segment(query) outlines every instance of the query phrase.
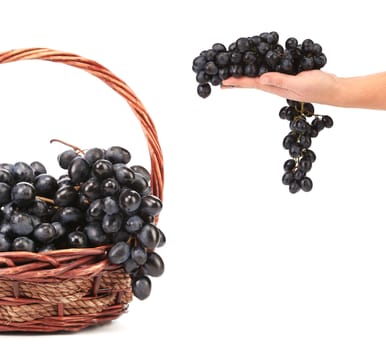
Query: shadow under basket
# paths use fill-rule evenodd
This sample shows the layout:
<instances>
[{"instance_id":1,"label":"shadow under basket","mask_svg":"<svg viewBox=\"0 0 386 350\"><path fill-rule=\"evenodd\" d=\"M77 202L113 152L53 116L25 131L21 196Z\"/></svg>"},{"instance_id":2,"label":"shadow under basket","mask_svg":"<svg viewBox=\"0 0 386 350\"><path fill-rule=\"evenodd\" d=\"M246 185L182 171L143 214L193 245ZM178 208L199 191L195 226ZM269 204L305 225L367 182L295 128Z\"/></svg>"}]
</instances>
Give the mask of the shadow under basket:
<instances>
[{"instance_id":1,"label":"shadow under basket","mask_svg":"<svg viewBox=\"0 0 386 350\"><path fill-rule=\"evenodd\" d=\"M116 319L126 311L129 303L133 298L130 275L125 272L121 265L114 265L109 262L107 255L111 246L107 245L91 248L54 250L40 253L35 253L20 251L0 252L0 332L41 332L78 331L87 327L102 324ZM147 141L151 163L151 182L152 194L162 199L163 185L163 158L154 124L140 101L129 87L106 68L94 61L69 53L43 48L29 48L0 53L0 63L37 59L63 63L86 71L102 80L126 100L140 123Z\"/></svg>"}]
</instances>

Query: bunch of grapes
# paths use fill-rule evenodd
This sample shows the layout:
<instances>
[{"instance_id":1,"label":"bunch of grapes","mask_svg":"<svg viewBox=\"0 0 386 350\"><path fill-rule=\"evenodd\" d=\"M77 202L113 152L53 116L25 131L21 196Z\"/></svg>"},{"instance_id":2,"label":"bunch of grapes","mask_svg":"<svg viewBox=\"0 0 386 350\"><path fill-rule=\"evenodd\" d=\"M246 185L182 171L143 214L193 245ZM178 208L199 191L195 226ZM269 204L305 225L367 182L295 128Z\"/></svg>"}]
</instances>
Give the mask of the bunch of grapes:
<instances>
[{"instance_id":1,"label":"bunch of grapes","mask_svg":"<svg viewBox=\"0 0 386 350\"><path fill-rule=\"evenodd\" d=\"M111 264L121 264L132 277L132 288L135 296L142 300L148 297L151 291L151 281L149 276L157 277L162 275L164 268L163 259L154 251L165 244L165 235L154 223L162 208L162 201L151 193L150 174L144 167L137 165L127 166L132 156L125 148L114 146L107 149L92 148L84 152L68 149L58 156L59 166L68 171L57 179L48 174L43 164L39 162L29 164L22 162L11 164L6 163L0 164L0 251L19 251L40 252L61 249L94 247L104 245L112 245L107 256Z\"/></svg>"},{"instance_id":2,"label":"bunch of grapes","mask_svg":"<svg viewBox=\"0 0 386 350\"><path fill-rule=\"evenodd\" d=\"M215 43L210 49L202 51L193 61L192 69L196 74L196 79L198 83L197 92L200 97L207 98L211 93L211 86L217 86L230 77L258 77L267 72L277 72L294 75L304 71L322 68L327 63L327 59L320 44L314 42L309 38L300 43L293 37L286 39L284 47L279 44L279 36L277 32L264 32L259 35L248 37L243 37L230 44L227 49L222 43ZM332 127L333 121L330 116L323 116L315 114L313 104L287 100L288 106L282 108L279 114L282 119L289 120L291 132L284 138L283 147L289 151L291 158L284 165L285 172L282 181L285 185L289 185L289 191L294 194L301 189L307 192L311 190L313 186L311 179L306 176L316 158L315 153L309 149L311 145L311 139L317 136L322 129ZM314 117L311 123L306 122L307 117Z\"/></svg>"},{"instance_id":3,"label":"bunch of grapes","mask_svg":"<svg viewBox=\"0 0 386 350\"><path fill-rule=\"evenodd\" d=\"M289 151L291 158L285 162L283 167L285 172L282 178L283 185L289 185L289 190L292 194L298 192L300 189L306 192L311 191L313 184L311 179L305 175L311 170L312 164L316 158L315 153L310 148L313 138L318 136L319 132L325 128L330 128L334 125L331 117L327 115L318 115L314 114L314 106L310 103L300 103L296 101L287 100L288 106L284 106L279 113L280 118L288 120L291 131L285 137L283 141L283 147ZM312 118L311 124L307 120L307 118Z\"/></svg>"}]
</instances>

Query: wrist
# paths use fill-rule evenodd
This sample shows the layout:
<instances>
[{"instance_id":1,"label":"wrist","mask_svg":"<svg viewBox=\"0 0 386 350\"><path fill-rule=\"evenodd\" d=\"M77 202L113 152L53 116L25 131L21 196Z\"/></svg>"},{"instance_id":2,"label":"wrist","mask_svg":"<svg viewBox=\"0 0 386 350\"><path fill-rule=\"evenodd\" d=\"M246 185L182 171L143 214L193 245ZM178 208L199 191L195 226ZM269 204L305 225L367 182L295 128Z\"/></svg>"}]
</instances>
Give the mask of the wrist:
<instances>
[{"instance_id":1,"label":"wrist","mask_svg":"<svg viewBox=\"0 0 386 350\"><path fill-rule=\"evenodd\" d=\"M348 92L349 84L347 84L347 78L342 78L334 76L333 77L333 83L331 87L331 105L338 107L349 107L350 101L349 102L350 93Z\"/></svg>"}]
</instances>

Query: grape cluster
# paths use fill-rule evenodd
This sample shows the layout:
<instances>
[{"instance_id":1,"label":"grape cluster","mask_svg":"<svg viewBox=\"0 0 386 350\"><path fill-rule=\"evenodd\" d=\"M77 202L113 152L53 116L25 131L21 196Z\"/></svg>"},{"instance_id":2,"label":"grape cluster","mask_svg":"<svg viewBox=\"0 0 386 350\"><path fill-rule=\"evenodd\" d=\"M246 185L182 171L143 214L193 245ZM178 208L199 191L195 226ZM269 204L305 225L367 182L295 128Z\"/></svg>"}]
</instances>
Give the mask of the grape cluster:
<instances>
[{"instance_id":1,"label":"grape cluster","mask_svg":"<svg viewBox=\"0 0 386 350\"><path fill-rule=\"evenodd\" d=\"M230 77L258 77L267 72L277 72L294 75L304 71L322 68L327 63L327 59L320 44L314 42L310 39L306 39L300 43L293 37L286 39L284 47L279 44L279 36L277 32L264 32L259 35L248 37L243 37L230 44L227 49L222 43L215 43L210 49L202 51L199 56L194 58L192 68L196 75L196 79L198 83L197 92L200 97L205 98L211 94L211 86L217 86ZM316 158L315 153L309 149L311 145L311 139L317 136L322 129L332 127L333 121L330 116L323 116L315 114L313 104L287 100L288 106L282 108L279 114L281 118L290 121L290 132L283 141L283 147L289 151L291 158L285 162L284 167L285 173L282 178L282 182L289 187L290 193L296 193L301 189L307 192L311 190L313 186L311 179L306 176ZM313 118L312 122L308 123L307 118Z\"/></svg>"},{"instance_id":2,"label":"grape cluster","mask_svg":"<svg viewBox=\"0 0 386 350\"><path fill-rule=\"evenodd\" d=\"M22 162L11 164L6 163L0 164L0 251L20 251L41 252L57 249L82 248L111 245L108 255L109 261L113 264L121 264L132 277L132 287L134 295L141 300L147 298L151 291L151 281L149 276L157 277L162 275L164 268L163 259L154 251L165 244L165 235L154 223L162 208L162 201L151 193L150 174L144 167L137 165L127 166L132 156L125 148L114 146L107 149L92 148L84 152L69 149L58 155L58 164L68 172L57 179L48 174L43 164L39 162L29 164Z\"/></svg>"},{"instance_id":3,"label":"grape cluster","mask_svg":"<svg viewBox=\"0 0 386 350\"><path fill-rule=\"evenodd\" d=\"M293 75L303 71L322 68L326 64L327 60L321 46L310 39L306 39L299 45L297 39L292 37L287 39L285 43L285 47L279 44L279 36L277 32L266 32L256 36L248 37L243 37L230 44L228 50L222 43L215 43L210 49L202 51L193 61L193 70L196 74L196 80L198 83L197 92L200 97L205 98L209 96L211 92L211 85L214 86L220 85L222 81L232 77L258 77L265 73L274 71Z\"/></svg>"},{"instance_id":4,"label":"grape cluster","mask_svg":"<svg viewBox=\"0 0 386 350\"><path fill-rule=\"evenodd\" d=\"M291 158L285 162L283 167L285 172L282 178L283 185L289 185L289 190L292 194L298 192L300 189L306 192L311 191L313 184L311 179L305 175L311 170L313 162L317 159L315 153L310 149L313 138L317 137L320 131L326 128L330 128L334 125L331 117L327 115L318 115L314 114L314 106L310 103L303 103L291 100L287 100L288 106L282 107L279 113L280 118L289 121L290 131L285 137L283 141L283 147L289 151ZM313 118L309 124L307 118Z\"/></svg>"}]
</instances>

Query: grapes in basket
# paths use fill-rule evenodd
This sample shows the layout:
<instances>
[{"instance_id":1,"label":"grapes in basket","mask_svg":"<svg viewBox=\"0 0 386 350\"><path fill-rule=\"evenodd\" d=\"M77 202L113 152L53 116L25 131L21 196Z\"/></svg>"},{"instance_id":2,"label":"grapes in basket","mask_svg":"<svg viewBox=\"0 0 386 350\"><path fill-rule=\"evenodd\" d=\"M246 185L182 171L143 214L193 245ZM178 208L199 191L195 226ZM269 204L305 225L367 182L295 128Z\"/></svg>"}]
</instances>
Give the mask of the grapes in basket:
<instances>
[{"instance_id":1,"label":"grapes in basket","mask_svg":"<svg viewBox=\"0 0 386 350\"><path fill-rule=\"evenodd\" d=\"M128 165L131 159L130 151L118 146L114 146L107 149L91 148L84 152L76 148L67 149L58 156L58 164L68 172L57 178L48 174L43 164L39 162L29 164L22 162L0 164L0 251L17 251L44 252L59 249L84 248L109 245L108 259L111 264L121 264L127 273L131 275L133 293L140 300L147 298L151 291L151 277L161 276L164 270L164 262L155 250L165 244L165 235L156 225L156 219L162 208L162 201L151 193L150 174L144 167L137 165Z\"/></svg>"},{"instance_id":2,"label":"grapes in basket","mask_svg":"<svg viewBox=\"0 0 386 350\"><path fill-rule=\"evenodd\" d=\"M251 37L241 37L227 47L220 43L216 43L210 48L201 52L198 56L194 58L192 68L196 75L197 87L197 92L200 97L206 98L211 94L212 86L221 85L222 81L232 77L258 77L268 72L277 72L294 75L304 71L320 69L326 64L327 60L320 44L314 42L310 39L305 39L301 43L294 37L288 38L283 46L279 44L279 36L277 32L265 32ZM318 136L321 130L332 127L333 123L331 116L314 114L314 106L310 103L287 100L288 105L280 109L279 116L283 119L289 121L290 133L283 139L283 147L289 152L290 158L284 164L284 174L282 178L282 183L289 186L289 191L294 194L300 190L310 192L313 186L312 180L307 176L316 158L315 154L311 149L312 139Z\"/></svg>"}]
</instances>

